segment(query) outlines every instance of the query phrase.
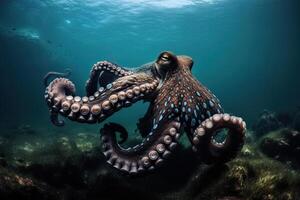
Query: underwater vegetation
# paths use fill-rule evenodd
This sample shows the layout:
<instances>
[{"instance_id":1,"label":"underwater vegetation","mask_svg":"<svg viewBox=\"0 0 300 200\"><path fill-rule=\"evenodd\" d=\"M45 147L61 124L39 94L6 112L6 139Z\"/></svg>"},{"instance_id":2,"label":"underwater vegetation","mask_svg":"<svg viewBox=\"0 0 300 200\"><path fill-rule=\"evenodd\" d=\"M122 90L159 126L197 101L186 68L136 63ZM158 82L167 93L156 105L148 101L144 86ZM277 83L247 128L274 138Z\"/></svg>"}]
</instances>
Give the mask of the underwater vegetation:
<instances>
[{"instance_id":1,"label":"underwater vegetation","mask_svg":"<svg viewBox=\"0 0 300 200\"><path fill-rule=\"evenodd\" d=\"M205 165L194 153L190 147L186 147L187 138L181 138L174 154L162 167L144 176L131 177L123 174L106 164L105 157L100 150L101 142L97 133L80 132L76 134L70 134L40 133L29 125L23 125L4 134L0 138L0 199L118 199L122 198L139 199L181 199L194 200L198 199L237 200L296 200L300 198L300 180L299 149L300 145L299 132L294 127L298 116L297 112L290 115L291 122L286 126L281 126L274 130L265 132L257 140L254 130L248 130L246 142L242 150L235 159L225 164L215 165ZM261 115L256 121L265 120ZM271 113L277 116L282 114Z\"/></svg>"}]
</instances>

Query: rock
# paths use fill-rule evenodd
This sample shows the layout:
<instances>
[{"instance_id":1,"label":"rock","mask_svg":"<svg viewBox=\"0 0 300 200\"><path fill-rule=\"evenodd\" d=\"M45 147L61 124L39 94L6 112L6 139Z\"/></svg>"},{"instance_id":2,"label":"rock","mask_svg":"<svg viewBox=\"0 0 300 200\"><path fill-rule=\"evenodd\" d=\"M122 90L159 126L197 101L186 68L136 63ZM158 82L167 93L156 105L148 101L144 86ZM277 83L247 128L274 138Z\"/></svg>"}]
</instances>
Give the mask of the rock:
<instances>
[{"instance_id":1,"label":"rock","mask_svg":"<svg viewBox=\"0 0 300 200\"><path fill-rule=\"evenodd\" d=\"M254 122L253 128L254 134L258 137L262 136L267 133L271 131L278 130L278 129L283 127L283 125L279 120L274 112L271 112L267 110L264 110L259 117L255 123Z\"/></svg>"},{"instance_id":2,"label":"rock","mask_svg":"<svg viewBox=\"0 0 300 200\"><path fill-rule=\"evenodd\" d=\"M241 155L247 157L253 157L256 153L253 147L249 145L244 145L241 151Z\"/></svg>"},{"instance_id":3,"label":"rock","mask_svg":"<svg viewBox=\"0 0 300 200\"><path fill-rule=\"evenodd\" d=\"M291 113L285 112L280 112L282 113L278 113L276 116L279 121L284 127L288 127L291 126L291 125L293 121L293 117Z\"/></svg>"},{"instance_id":4,"label":"rock","mask_svg":"<svg viewBox=\"0 0 300 200\"><path fill-rule=\"evenodd\" d=\"M247 131L246 129L245 138L245 142L248 143L252 143L256 141L255 134L253 131L248 129Z\"/></svg>"},{"instance_id":5,"label":"rock","mask_svg":"<svg viewBox=\"0 0 300 200\"><path fill-rule=\"evenodd\" d=\"M44 148L40 148L34 149L30 156L26 156L25 165L17 165L18 169L27 174L30 174L37 178L46 182L55 187L60 187L66 184L71 185L75 187L83 186L84 184L81 172L81 165L80 160L81 158L80 153L76 146L75 142L68 137L64 136L55 139L49 143L44 145Z\"/></svg>"},{"instance_id":6,"label":"rock","mask_svg":"<svg viewBox=\"0 0 300 200\"><path fill-rule=\"evenodd\" d=\"M85 188L89 182L94 173L101 165L105 164L105 160L100 149L99 138L96 138L95 134L80 133L73 136L71 135L57 135L37 134L30 135L20 134L15 134L14 137L0 137L0 150L5 150L0 152L0 165L14 169L28 176L32 176L37 179L56 187L63 187L65 186L77 188Z\"/></svg>"},{"instance_id":7,"label":"rock","mask_svg":"<svg viewBox=\"0 0 300 200\"><path fill-rule=\"evenodd\" d=\"M59 197L59 193L57 192L46 184L33 179L32 178L21 175L14 172L6 169L0 166L0 199L3 200L11 200L15 199L30 200L36 199L45 200L53 200L60 199Z\"/></svg>"},{"instance_id":8,"label":"rock","mask_svg":"<svg viewBox=\"0 0 300 200\"><path fill-rule=\"evenodd\" d=\"M268 156L274 159L275 159L292 166L292 167L300 169L300 162L299 158L300 150L300 133L297 131L290 129L284 129L277 132L268 134L263 138L262 139L259 146L260 146L261 151Z\"/></svg>"},{"instance_id":9,"label":"rock","mask_svg":"<svg viewBox=\"0 0 300 200\"><path fill-rule=\"evenodd\" d=\"M204 165L190 147L188 139L184 138L186 146L180 145L165 164L151 173L131 177L122 173L106 164L97 135L86 133L79 133L72 135L57 135L37 134L7 138L3 144L4 151L0 156L0 199L37 199L42 200L54 199L58 200L115 199L144 199L159 200L166 199L237 200L245 199L249 200L266 199L297 199L299 195L300 175L288 167L287 162L293 165L295 161L288 159L283 163L273 160L274 154L268 158L261 153L255 145L257 141L253 138L247 141L237 158L225 164L211 165ZM272 132L260 138L262 143L267 143L265 152L275 153L274 148L282 148L286 151L283 155L290 151L290 147L298 147L299 132L288 129L275 132ZM298 148L290 155L299 155ZM1 158L5 163L1 166ZM127 142L132 146L132 141Z\"/></svg>"},{"instance_id":10,"label":"rock","mask_svg":"<svg viewBox=\"0 0 300 200\"><path fill-rule=\"evenodd\" d=\"M293 122L293 128L297 130L298 131L300 131L300 108L299 108L295 115Z\"/></svg>"}]
</instances>

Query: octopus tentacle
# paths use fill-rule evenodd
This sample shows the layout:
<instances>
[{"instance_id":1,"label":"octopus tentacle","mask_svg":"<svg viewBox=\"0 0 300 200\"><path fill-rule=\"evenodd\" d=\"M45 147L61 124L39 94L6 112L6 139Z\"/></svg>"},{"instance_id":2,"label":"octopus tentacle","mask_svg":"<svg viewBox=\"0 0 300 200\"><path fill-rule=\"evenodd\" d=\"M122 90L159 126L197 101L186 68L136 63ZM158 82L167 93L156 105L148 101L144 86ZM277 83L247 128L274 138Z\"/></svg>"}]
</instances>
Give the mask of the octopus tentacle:
<instances>
[{"instance_id":1,"label":"octopus tentacle","mask_svg":"<svg viewBox=\"0 0 300 200\"><path fill-rule=\"evenodd\" d=\"M153 125L153 117L155 116L154 109L155 105L153 101L150 104L150 105L144 116L138 120L137 124L137 128L139 132L142 137L146 137L149 132L150 132Z\"/></svg>"},{"instance_id":2,"label":"octopus tentacle","mask_svg":"<svg viewBox=\"0 0 300 200\"><path fill-rule=\"evenodd\" d=\"M45 75L43 79L44 85L46 87L48 86L49 82L49 81L51 78L62 77L69 77L71 74L71 70L67 68L65 71L66 71L65 73L55 72L49 72Z\"/></svg>"},{"instance_id":3,"label":"octopus tentacle","mask_svg":"<svg viewBox=\"0 0 300 200\"><path fill-rule=\"evenodd\" d=\"M45 98L47 103L49 107L50 115L50 119L53 124L57 126L64 126L64 122L63 120L59 120L58 113L59 115L59 109L58 107L60 99L67 95L74 95L75 93L75 87L73 83L64 78L57 78L52 81L46 89L45 94Z\"/></svg>"},{"instance_id":4,"label":"octopus tentacle","mask_svg":"<svg viewBox=\"0 0 300 200\"><path fill-rule=\"evenodd\" d=\"M62 120L59 120L59 113L54 110L50 109L50 119L53 125L54 124L56 126L64 126L65 124L66 123Z\"/></svg>"},{"instance_id":5,"label":"octopus tentacle","mask_svg":"<svg viewBox=\"0 0 300 200\"><path fill-rule=\"evenodd\" d=\"M112 83L107 85L106 89L101 88L92 95L94 96L84 97L75 96L75 87L73 83L67 79L63 78L58 78L52 81L47 88L45 98L52 113L51 116L51 121L55 124L63 125L60 123L55 123L59 121L54 119L58 113L72 120L85 123L94 123L102 121L123 107L126 107L152 93L158 85L158 81L144 74L133 74L133 75L122 77Z\"/></svg>"},{"instance_id":6,"label":"octopus tentacle","mask_svg":"<svg viewBox=\"0 0 300 200\"><path fill-rule=\"evenodd\" d=\"M116 132L124 130L120 125L112 123L106 124L104 126L101 130L101 137L103 145L103 154L107 157L108 161L107 162L112 165L116 168L121 170L127 173L134 174L139 173L144 171L148 171L160 166L164 161L164 160L170 156L171 152L175 149L177 145L177 141L180 135L180 121L172 119L174 120L166 120L151 132L148 135L143 141L142 143L132 148L125 149L118 145L116 138Z\"/></svg>"},{"instance_id":7,"label":"octopus tentacle","mask_svg":"<svg viewBox=\"0 0 300 200\"><path fill-rule=\"evenodd\" d=\"M194 132L192 142L193 146L193 150L198 153L203 161L208 164L215 163L221 163L226 162L234 158L241 149L244 143L245 134L246 128L246 124L240 117L231 116L228 114L216 114L202 122ZM228 129L228 134L223 142L218 142L214 140L214 134L221 129Z\"/></svg>"},{"instance_id":8,"label":"octopus tentacle","mask_svg":"<svg viewBox=\"0 0 300 200\"><path fill-rule=\"evenodd\" d=\"M129 70L107 61L102 61L95 64L94 64L90 73L90 77L87 81L86 84L86 92L87 96L93 95L97 90L98 88L98 81L100 86L101 87L105 86L108 84L112 82L116 79L120 77L126 76L132 74L133 72Z\"/></svg>"},{"instance_id":9,"label":"octopus tentacle","mask_svg":"<svg viewBox=\"0 0 300 200\"><path fill-rule=\"evenodd\" d=\"M119 124L111 123L107 124L100 130L103 147L103 152L110 164L116 168L128 173L133 174L151 170L161 165L176 147L181 133L186 132L194 150L205 163L222 163L233 159L244 144L246 125L242 119L228 114L223 114L223 110L217 97L194 77L191 72L193 64L192 58L185 56L177 56L169 52L161 52L156 61L145 65L140 68L128 70L106 61L96 63L91 70L90 78L87 82L86 87L87 96L81 97L75 95L75 85L66 78L55 78L46 89L45 98L48 104L52 123L60 127L65 123L59 119L59 114L72 120L85 123L93 123L100 122L122 108L143 99L150 102L150 106L145 116L138 121L138 128L144 138L141 143L132 148L125 149L119 145L128 139L128 134L125 128ZM227 135L220 136L219 130L228 129ZM44 78L44 83L47 84L49 78L55 74L51 73ZM121 134L121 141L117 141L116 132Z\"/></svg>"}]
</instances>

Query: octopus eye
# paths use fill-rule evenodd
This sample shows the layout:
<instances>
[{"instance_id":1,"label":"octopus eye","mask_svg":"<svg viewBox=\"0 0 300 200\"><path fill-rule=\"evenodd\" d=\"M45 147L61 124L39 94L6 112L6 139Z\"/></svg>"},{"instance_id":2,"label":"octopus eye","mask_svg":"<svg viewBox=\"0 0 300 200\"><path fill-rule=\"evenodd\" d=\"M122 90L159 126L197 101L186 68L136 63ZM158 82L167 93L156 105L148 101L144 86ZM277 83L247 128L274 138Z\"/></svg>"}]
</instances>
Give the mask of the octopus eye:
<instances>
[{"instance_id":1,"label":"octopus eye","mask_svg":"<svg viewBox=\"0 0 300 200\"><path fill-rule=\"evenodd\" d=\"M165 61L169 61L170 59L170 58L167 54L163 54L161 57L162 60Z\"/></svg>"},{"instance_id":2,"label":"octopus eye","mask_svg":"<svg viewBox=\"0 0 300 200\"><path fill-rule=\"evenodd\" d=\"M170 52L162 52L158 57L156 61L156 67L159 73L163 76L167 73L166 72L175 68L176 68L177 64L177 57L173 54Z\"/></svg>"},{"instance_id":3,"label":"octopus eye","mask_svg":"<svg viewBox=\"0 0 300 200\"><path fill-rule=\"evenodd\" d=\"M158 58L158 61L162 61L160 62L167 64L174 63L176 59L176 56L169 52L163 52L163 54L162 52Z\"/></svg>"}]
</instances>

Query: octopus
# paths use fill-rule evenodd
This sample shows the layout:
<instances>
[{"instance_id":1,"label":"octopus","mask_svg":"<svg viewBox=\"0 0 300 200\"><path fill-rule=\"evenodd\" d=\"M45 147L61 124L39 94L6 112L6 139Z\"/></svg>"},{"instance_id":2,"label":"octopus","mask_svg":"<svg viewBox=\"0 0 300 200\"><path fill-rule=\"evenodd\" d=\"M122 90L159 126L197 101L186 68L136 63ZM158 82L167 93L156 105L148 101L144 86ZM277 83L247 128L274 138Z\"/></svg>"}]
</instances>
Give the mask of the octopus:
<instances>
[{"instance_id":1,"label":"octopus","mask_svg":"<svg viewBox=\"0 0 300 200\"><path fill-rule=\"evenodd\" d=\"M167 51L161 53L155 61L145 64L138 68L126 68L107 61L98 62L93 66L86 84L86 96L81 97L75 95L75 85L65 77L58 77L48 84L48 78L54 74L49 73L45 78L46 89L45 98L50 111L50 118L53 124L59 126L65 125L59 116L63 116L71 120L83 123L100 123L121 109L130 106L136 102L143 100L150 103L145 116L138 120L137 126L142 137L142 141L135 146L127 148L122 147L122 143L126 141L129 135L127 131L122 125L115 123L105 123L100 131L103 152L109 164L120 171L129 174L139 174L151 171L159 167L172 156L179 143L180 138L185 132L193 150L205 164L214 164L225 163L235 158L244 143L246 124L242 118L230 115L224 112L216 96L192 75L193 59L187 56L177 55ZM120 140L116 135L120 133Z\"/></svg>"}]
</instances>

